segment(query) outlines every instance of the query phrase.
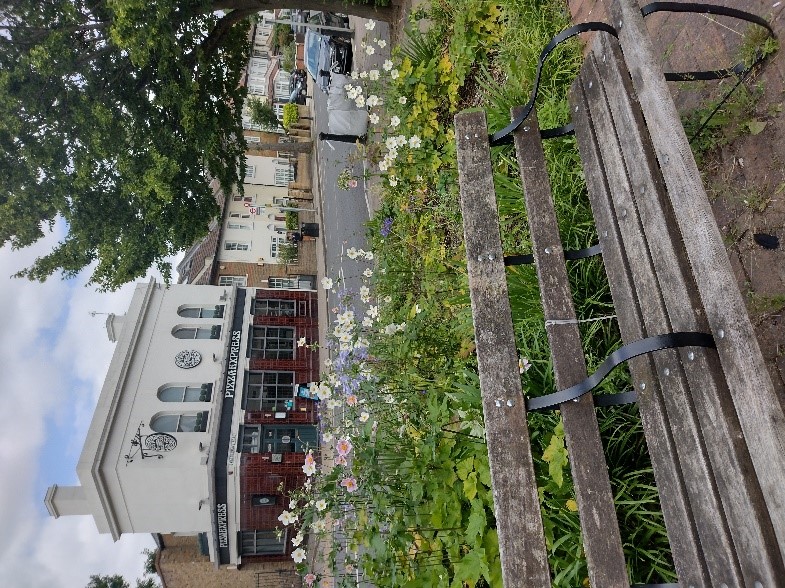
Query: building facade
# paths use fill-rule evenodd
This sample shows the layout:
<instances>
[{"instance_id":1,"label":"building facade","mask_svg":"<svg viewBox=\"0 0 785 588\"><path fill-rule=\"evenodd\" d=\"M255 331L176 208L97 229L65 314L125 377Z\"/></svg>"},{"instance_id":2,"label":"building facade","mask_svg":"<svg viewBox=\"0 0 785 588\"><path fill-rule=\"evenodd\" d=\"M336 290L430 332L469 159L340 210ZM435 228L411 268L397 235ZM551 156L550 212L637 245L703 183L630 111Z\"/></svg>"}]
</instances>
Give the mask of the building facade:
<instances>
[{"instance_id":1,"label":"building facade","mask_svg":"<svg viewBox=\"0 0 785 588\"><path fill-rule=\"evenodd\" d=\"M275 531L278 515L285 509L284 495L303 484L304 453L317 447L316 406L307 393L307 383L318 379L318 349L298 345L298 340L315 341L318 335L316 292L307 290L280 291L229 286L176 285L166 288L154 281L138 285L126 316L109 316L106 330L117 345L77 467L79 486L51 486L44 501L51 515L92 515L100 532L111 534L116 541L122 533L175 533L202 547L214 566L234 569L248 563L291 562L292 545L288 537Z\"/></svg>"}]
</instances>

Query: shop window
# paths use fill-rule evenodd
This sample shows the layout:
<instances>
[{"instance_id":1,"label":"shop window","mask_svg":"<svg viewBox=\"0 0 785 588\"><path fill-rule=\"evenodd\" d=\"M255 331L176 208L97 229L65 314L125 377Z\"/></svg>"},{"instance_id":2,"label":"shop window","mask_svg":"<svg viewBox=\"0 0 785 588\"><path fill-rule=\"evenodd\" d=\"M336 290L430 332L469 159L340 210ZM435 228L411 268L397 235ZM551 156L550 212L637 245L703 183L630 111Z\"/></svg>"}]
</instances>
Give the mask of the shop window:
<instances>
[{"instance_id":1,"label":"shop window","mask_svg":"<svg viewBox=\"0 0 785 588\"><path fill-rule=\"evenodd\" d=\"M262 372L248 372L245 404L245 411L285 411L293 408L294 398L294 372L266 371Z\"/></svg>"},{"instance_id":2,"label":"shop window","mask_svg":"<svg viewBox=\"0 0 785 588\"><path fill-rule=\"evenodd\" d=\"M286 327L278 327L254 326L252 330L251 345L251 357L255 358L272 359L294 359L294 329Z\"/></svg>"},{"instance_id":3,"label":"shop window","mask_svg":"<svg viewBox=\"0 0 785 588\"><path fill-rule=\"evenodd\" d=\"M280 534L274 530L251 530L240 532L240 555L258 555L277 554L284 553L286 549L286 533Z\"/></svg>"}]
</instances>

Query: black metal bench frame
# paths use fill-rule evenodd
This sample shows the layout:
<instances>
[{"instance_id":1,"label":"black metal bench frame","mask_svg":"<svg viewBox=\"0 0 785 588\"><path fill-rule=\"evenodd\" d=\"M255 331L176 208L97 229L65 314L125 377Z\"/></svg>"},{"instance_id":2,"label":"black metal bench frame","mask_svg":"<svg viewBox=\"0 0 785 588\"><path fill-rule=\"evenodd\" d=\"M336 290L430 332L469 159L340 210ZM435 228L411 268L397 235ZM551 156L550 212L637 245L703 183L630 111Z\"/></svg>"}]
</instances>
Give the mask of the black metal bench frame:
<instances>
[{"instance_id":1,"label":"black metal bench frame","mask_svg":"<svg viewBox=\"0 0 785 588\"><path fill-rule=\"evenodd\" d=\"M628 360L652 461L680 586L775 588L785 583L785 416L776 397L677 111L643 25L643 15L634 0L614 0L610 7L613 24L584 28L600 31L570 94L572 117L624 347L607 364ZM456 116L458 165L470 289L504 586L547 587L551 584L514 339L491 168L488 130L483 112L466 112ZM591 393L566 271L541 143L543 135L538 128L533 96L530 104L515 111L509 128L516 148L558 393L530 410L557 403L563 416L591 586L630 586ZM505 139L498 134L491 137L497 144Z\"/></svg>"}]
</instances>

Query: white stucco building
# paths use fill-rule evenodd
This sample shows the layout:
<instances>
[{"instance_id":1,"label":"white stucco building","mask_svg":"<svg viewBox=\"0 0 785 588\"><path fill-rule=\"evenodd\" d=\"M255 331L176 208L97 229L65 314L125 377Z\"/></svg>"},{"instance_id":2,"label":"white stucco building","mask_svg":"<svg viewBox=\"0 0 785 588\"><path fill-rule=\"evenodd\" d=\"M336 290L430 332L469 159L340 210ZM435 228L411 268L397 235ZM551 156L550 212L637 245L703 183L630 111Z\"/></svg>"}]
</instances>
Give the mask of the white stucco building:
<instances>
[{"instance_id":1,"label":"white stucco building","mask_svg":"<svg viewBox=\"0 0 785 588\"><path fill-rule=\"evenodd\" d=\"M126 316L109 316L106 329L116 348L77 467L79 486L50 486L44 501L51 516L92 515L99 531L118 539L122 533L155 533L202 534L215 565L233 565L270 556L285 558L289 546L273 532L284 500L276 497L300 484L298 470L307 448L316 446L314 401L298 396L300 384L317 378L318 353L295 345L298 337L316 338L316 292L280 292L220 286L177 285L167 288L152 281L137 286ZM277 493L267 487L283 488Z\"/></svg>"}]
</instances>

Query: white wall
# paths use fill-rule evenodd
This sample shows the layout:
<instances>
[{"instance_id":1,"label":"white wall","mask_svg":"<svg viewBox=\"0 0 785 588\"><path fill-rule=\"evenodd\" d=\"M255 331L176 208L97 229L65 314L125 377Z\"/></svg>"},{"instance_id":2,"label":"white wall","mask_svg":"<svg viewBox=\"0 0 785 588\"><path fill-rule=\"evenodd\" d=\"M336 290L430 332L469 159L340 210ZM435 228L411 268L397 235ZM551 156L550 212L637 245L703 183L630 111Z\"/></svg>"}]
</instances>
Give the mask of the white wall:
<instances>
[{"instance_id":1,"label":"white wall","mask_svg":"<svg viewBox=\"0 0 785 588\"><path fill-rule=\"evenodd\" d=\"M288 188L246 184L244 188L244 196L242 200L229 199L221 243L219 243L218 257L219 261L254 263L278 263L272 252L272 239L284 239L286 230L283 218L285 214L280 207L284 202L288 192Z\"/></svg>"}]
</instances>

